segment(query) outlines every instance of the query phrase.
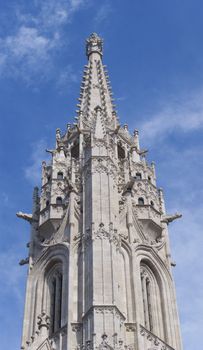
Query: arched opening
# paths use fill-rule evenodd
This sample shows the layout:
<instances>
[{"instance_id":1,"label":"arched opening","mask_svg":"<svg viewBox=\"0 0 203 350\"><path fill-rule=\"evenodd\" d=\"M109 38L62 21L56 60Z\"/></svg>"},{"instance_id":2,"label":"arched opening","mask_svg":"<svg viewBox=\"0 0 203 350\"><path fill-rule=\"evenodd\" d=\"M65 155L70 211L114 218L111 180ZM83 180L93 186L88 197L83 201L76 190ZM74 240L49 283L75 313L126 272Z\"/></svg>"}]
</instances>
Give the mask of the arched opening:
<instances>
[{"instance_id":1,"label":"arched opening","mask_svg":"<svg viewBox=\"0 0 203 350\"><path fill-rule=\"evenodd\" d=\"M48 207L50 203L49 200L46 200L46 207Z\"/></svg>"},{"instance_id":2,"label":"arched opening","mask_svg":"<svg viewBox=\"0 0 203 350\"><path fill-rule=\"evenodd\" d=\"M153 208L154 207L154 203L151 199L150 204Z\"/></svg>"},{"instance_id":3,"label":"arched opening","mask_svg":"<svg viewBox=\"0 0 203 350\"><path fill-rule=\"evenodd\" d=\"M144 199L141 197L139 197L138 200L138 205L144 205Z\"/></svg>"},{"instance_id":4,"label":"arched opening","mask_svg":"<svg viewBox=\"0 0 203 350\"><path fill-rule=\"evenodd\" d=\"M62 205L63 203L62 198L61 197L57 197L56 200L56 205Z\"/></svg>"},{"instance_id":5,"label":"arched opening","mask_svg":"<svg viewBox=\"0 0 203 350\"><path fill-rule=\"evenodd\" d=\"M144 324L145 328L152 332L161 338L165 340L163 319L162 300L162 295L161 291L160 282L155 273L148 265L143 262L142 261L140 269L140 273L142 292L143 309L144 315Z\"/></svg>"},{"instance_id":6,"label":"arched opening","mask_svg":"<svg viewBox=\"0 0 203 350\"><path fill-rule=\"evenodd\" d=\"M141 180L142 178L142 174L138 172L136 174L136 178L137 180Z\"/></svg>"},{"instance_id":7,"label":"arched opening","mask_svg":"<svg viewBox=\"0 0 203 350\"><path fill-rule=\"evenodd\" d=\"M58 172L57 175L57 180L63 180L63 172Z\"/></svg>"}]
</instances>

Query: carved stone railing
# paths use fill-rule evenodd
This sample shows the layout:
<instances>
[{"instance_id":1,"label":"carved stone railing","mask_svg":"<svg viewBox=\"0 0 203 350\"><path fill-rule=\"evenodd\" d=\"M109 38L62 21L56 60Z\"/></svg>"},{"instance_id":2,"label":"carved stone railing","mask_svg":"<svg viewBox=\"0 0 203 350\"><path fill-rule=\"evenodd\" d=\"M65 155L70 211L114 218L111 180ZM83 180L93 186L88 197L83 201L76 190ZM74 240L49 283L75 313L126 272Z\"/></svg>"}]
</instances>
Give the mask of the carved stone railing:
<instances>
[{"instance_id":1,"label":"carved stone railing","mask_svg":"<svg viewBox=\"0 0 203 350\"><path fill-rule=\"evenodd\" d=\"M158 337L156 336L144 327L141 324L140 326L140 333L141 335L144 339L145 346L144 349L155 350L174 350L174 348L173 348Z\"/></svg>"},{"instance_id":2,"label":"carved stone railing","mask_svg":"<svg viewBox=\"0 0 203 350\"><path fill-rule=\"evenodd\" d=\"M148 219L152 220L153 221L158 225L161 226L161 216L160 212L159 212L154 208L150 205L146 204L147 205L140 205L134 204L134 208L135 207L137 212L138 218L143 220Z\"/></svg>"}]
</instances>

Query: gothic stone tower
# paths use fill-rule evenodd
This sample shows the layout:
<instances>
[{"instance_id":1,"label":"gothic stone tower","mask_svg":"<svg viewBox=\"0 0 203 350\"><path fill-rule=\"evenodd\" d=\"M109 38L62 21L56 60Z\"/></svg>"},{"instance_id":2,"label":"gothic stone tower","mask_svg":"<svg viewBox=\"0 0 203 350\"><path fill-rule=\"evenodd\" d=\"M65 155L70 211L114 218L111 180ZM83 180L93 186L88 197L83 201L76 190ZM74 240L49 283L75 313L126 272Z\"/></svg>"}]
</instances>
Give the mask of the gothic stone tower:
<instances>
[{"instance_id":1,"label":"gothic stone tower","mask_svg":"<svg viewBox=\"0 0 203 350\"><path fill-rule=\"evenodd\" d=\"M76 122L68 125L64 136L57 128L55 149L49 151L53 159L50 164L42 163L42 184L40 196L36 187L33 191L33 215L20 212L16 214L31 223L31 237L29 245L29 257L20 263L28 263L28 272L22 343L21 349L28 350L94 350L110 349L143 350L182 350L174 284L171 272L171 260L167 227L169 223L181 215L168 215L165 211L163 193L156 185L155 165L146 163L145 157L146 151L140 149L137 129L131 136L126 125L120 126L113 102L111 89L106 69L102 62L102 39L93 33L86 41L86 51L88 62L85 66L81 87Z\"/></svg>"}]
</instances>

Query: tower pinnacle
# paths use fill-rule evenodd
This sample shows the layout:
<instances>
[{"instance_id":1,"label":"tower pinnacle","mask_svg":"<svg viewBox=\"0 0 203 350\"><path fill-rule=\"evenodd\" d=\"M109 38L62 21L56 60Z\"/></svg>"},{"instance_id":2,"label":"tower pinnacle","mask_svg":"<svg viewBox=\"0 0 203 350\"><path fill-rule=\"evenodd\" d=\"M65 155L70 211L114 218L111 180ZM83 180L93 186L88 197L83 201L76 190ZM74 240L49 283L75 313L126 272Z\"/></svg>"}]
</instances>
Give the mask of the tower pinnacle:
<instances>
[{"instance_id":1,"label":"tower pinnacle","mask_svg":"<svg viewBox=\"0 0 203 350\"><path fill-rule=\"evenodd\" d=\"M102 57L103 53L103 42L102 38L101 38L96 34L98 33L92 33L86 40L86 54L89 59L90 54L94 52L96 52L100 54Z\"/></svg>"}]
</instances>

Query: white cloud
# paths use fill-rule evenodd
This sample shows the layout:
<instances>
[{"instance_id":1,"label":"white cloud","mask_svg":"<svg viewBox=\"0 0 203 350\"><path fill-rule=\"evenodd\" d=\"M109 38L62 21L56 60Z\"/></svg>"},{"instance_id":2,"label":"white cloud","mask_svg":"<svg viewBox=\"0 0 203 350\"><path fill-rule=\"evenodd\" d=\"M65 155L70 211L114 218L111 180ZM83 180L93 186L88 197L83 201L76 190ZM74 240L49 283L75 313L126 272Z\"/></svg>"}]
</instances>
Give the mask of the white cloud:
<instances>
[{"instance_id":1,"label":"white cloud","mask_svg":"<svg viewBox=\"0 0 203 350\"><path fill-rule=\"evenodd\" d=\"M43 61L49 59L49 51L55 48L59 39L58 35L53 36L55 37L50 38L43 35L35 28L21 26L18 31L15 35L6 37L4 40L0 39L0 46L4 54L4 64L7 58L8 61L16 60L17 63L23 60L24 63L32 64L39 63L41 59Z\"/></svg>"},{"instance_id":2,"label":"white cloud","mask_svg":"<svg viewBox=\"0 0 203 350\"><path fill-rule=\"evenodd\" d=\"M57 77L61 75L60 68L55 63L56 58L60 48L64 45L63 39L63 34L64 26L73 20L73 15L83 7L87 2L87 0L57 0L59 1L49 0L43 1L35 0L31 9L19 7L16 10L16 22L13 28L16 28L13 33L0 38L0 75L5 77L20 78L24 80L29 85L36 81L38 85L40 81L55 79L57 82ZM68 38L66 38L65 45L68 45Z\"/></svg>"},{"instance_id":3,"label":"white cloud","mask_svg":"<svg viewBox=\"0 0 203 350\"><path fill-rule=\"evenodd\" d=\"M203 90L197 92L186 95L179 98L179 100L174 100L170 101L163 106L162 110L155 114L147 121L143 123L140 127L141 135L145 141L150 142L157 141L157 137L161 140L166 137L173 132L178 131L184 132L184 133L203 128Z\"/></svg>"},{"instance_id":4,"label":"white cloud","mask_svg":"<svg viewBox=\"0 0 203 350\"><path fill-rule=\"evenodd\" d=\"M24 170L25 176L32 184L37 185L35 184L40 184L41 180L41 168L42 160L45 159L45 160L49 158L47 156L45 152L45 151L47 147L46 141L43 139L39 140L32 144L32 151L31 158L32 164L27 166Z\"/></svg>"}]
</instances>

